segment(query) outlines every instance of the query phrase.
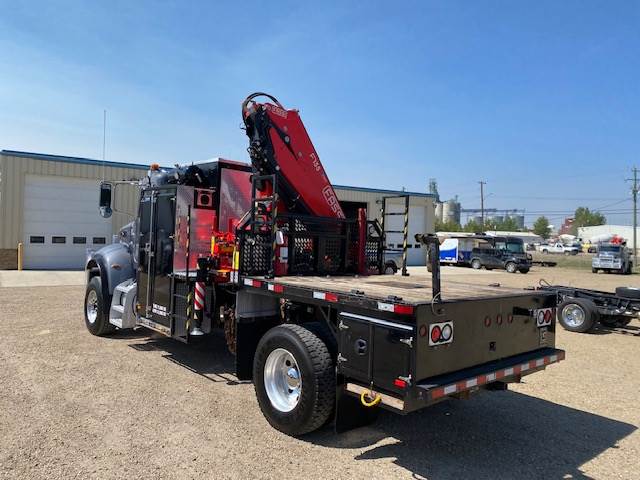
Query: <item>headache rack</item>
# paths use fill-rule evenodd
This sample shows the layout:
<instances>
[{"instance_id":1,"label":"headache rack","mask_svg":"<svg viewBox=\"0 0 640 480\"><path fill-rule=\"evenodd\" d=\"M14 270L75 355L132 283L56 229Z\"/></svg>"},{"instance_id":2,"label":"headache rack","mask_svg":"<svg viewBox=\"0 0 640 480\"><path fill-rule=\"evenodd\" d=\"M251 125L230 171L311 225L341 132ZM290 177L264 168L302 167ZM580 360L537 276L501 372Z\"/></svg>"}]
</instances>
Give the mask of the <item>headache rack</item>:
<instances>
[{"instance_id":1,"label":"headache rack","mask_svg":"<svg viewBox=\"0 0 640 480\"><path fill-rule=\"evenodd\" d=\"M273 276L276 270L275 261L285 262L287 275L340 275L357 274L371 271L382 272L383 252L383 239L381 230L377 221L364 221L364 225L357 219L341 219L284 213L276 216L275 221L276 230L282 233L278 242L273 234L269 223L267 228L246 228L237 230L237 237L240 251L239 268L240 275L255 276ZM286 253L281 251L279 257L273 254L278 247L286 249ZM361 240L365 243L364 248L360 248Z\"/></svg>"}]
</instances>

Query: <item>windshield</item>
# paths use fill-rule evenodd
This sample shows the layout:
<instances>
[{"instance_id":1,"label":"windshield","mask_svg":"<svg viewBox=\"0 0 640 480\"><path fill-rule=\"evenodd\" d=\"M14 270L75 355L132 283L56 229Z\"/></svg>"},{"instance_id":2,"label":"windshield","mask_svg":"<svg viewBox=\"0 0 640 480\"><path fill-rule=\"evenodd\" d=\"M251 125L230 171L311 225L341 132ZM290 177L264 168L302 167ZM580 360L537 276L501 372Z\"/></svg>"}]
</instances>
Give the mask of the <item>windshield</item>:
<instances>
[{"instance_id":1,"label":"windshield","mask_svg":"<svg viewBox=\"0 0 640 480\"><path fill-rule=\"evenodd\" d=\"M516 242L510 241L506 243L506 246L507 250L513 253L524 253L524 247L522 242Z\"/></svg>"},{"instance_id":2,"label":"windshield","mask_svg":"<svg viewBox=\"0 0 640 480\"><path fill-rule=\"evenodd\" d=\"M620 246L601 246L599 249L600 252L605 252L616 253L620 252Z\"/></svg>"}]
</instances>

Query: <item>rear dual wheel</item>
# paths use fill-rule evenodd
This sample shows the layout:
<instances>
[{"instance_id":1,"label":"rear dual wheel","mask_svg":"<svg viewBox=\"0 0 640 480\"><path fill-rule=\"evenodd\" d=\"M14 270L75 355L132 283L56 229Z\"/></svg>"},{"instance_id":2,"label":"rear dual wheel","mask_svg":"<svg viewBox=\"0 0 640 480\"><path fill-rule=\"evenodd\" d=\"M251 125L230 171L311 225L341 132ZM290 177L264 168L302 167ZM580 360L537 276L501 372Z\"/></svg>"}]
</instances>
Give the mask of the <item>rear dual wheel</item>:
<instances>
[{"instance_id":1,"label":"rear dual wheel","mask_svg":"<svg viewBox=\"0 0 640 480\"><path fill-rule=\"evenodd\" d=\"M278 430L293 436L303 435L319 428L328 421L334 409L335 395L335 367L329 347L322 337L320 325L314 323L306 325L285 324L271 329L263 336L258 345L254 361L253 379L257 398L261 411L269 423Z\"/></svg>"}]
</instances>

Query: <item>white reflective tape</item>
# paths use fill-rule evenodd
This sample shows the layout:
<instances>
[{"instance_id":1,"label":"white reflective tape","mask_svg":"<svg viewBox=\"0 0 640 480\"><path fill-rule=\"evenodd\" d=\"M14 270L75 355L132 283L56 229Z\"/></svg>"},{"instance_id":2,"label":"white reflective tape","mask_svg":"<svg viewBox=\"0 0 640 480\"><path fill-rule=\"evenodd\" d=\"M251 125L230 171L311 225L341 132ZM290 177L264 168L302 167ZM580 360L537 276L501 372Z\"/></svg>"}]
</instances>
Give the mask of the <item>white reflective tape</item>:
<instances>
[{"instance_id":1,"label":"white reflective tape","mask_svg":"<svg viewBox=\"0 0 640 480\"><path fill-rule=\"evenodd\" d=\"M556 362L558 359L557 355L553 355L550 357L550 361L552 362Z\"/></svg>"},{"instance_id":2,"label":"white reflective tape","mask_svg":"<svg viewBox=\"0 0 640 480\"><path fill-rule=\"evenodd\" d=\"M269 291L274 291L274 284L268 284L268 287L267 287Z\"/></svg>"},{"instance_id":3,"label":"white reflective tape","mask_svg":"<svg viewBox=\"0 0 640 480\"><path fill-rule=\"evenodd\" d=\"M475 379L471 379L466 382L466 387L469 388L477 385L478 383L478 382L477 378L473 378Z\"/></svg>"},{"instance_id":4,"label":"white reflective tape","mask_svg":"<svg viewBox=\"0 0 640 480\"><path fill-rule=\"evenodd\" d=\"M514 373L514 369L512 368L507 368L509 369L505 369L504 374L505 372L505 376L508 376L513 374Z\"/></svg>"},{"instance_id":5,"label":"white reflective tape","mask_svg":"<svg viewBox=\"0 0 640 480\"><path fill-rule=\"evenodd\" d=\"M244 279L244 285L249 286L253 286L253 283L251 279Z\"/></svg>"},{"instance_id":6,"label":"white reflective tape","mask_svg":"<svg viewBox=\"0 0 640 480\"><path fill-rule=\"evenodd\" d=\"M457 392L456 391L456 385L454 384L447 386L443 389L445 395L446 395Z\"/></svg>"},{"instance_id":7,"label":"white reflective tape","mask_svg":"<svg viewBox=\"0 0 640 480\"><path fill-rule=\"evenodd\" d=\"M525 371L529 369L529 364L527 363L525 364L521 364L520 367L521 371Z\"/></svg>"},{"instance_id":8,"label":"white reflective tape","mask_svg":"<svg viewBox=\"0 0 640 480\"><path fill-rule=\"evenodd\" d=\"M326 294L323 292L318 292L314 291L313 294L313 298L316 299L325 300L326 298Z\"/></svg>"},{"instance_id":9,"label":"white reflective tape","mask_svg":"<svg viewBox=\"0 0 640 480\"><path fill-rule=\"evenodd\" d=\"M378 308L379 310L393 312L394 310L394 305L380 302L378 302Z\"/></svg>"},{"instance_id":10,"label":"white reflective tape","mask_svg":"<svg viewBox=\"0 0 640 480\"><path fill-rule=\"evenodd\" d=\"M495 373L491 373L492 374L488 374L486 377L487 382L490 382L495 380L496 379L496 375Z\"/></svg>"},{"instance_id":11,"label":"white reflective tape","mask_svg":"<svg viewBox=\"0 0 640 480\"><path fill-rule=\"evenodd\" d=\"M536 367L539 367L544 365L544 359L542 358L538 359L537 359L535 363Z\"/></svg>"}]
</instances>

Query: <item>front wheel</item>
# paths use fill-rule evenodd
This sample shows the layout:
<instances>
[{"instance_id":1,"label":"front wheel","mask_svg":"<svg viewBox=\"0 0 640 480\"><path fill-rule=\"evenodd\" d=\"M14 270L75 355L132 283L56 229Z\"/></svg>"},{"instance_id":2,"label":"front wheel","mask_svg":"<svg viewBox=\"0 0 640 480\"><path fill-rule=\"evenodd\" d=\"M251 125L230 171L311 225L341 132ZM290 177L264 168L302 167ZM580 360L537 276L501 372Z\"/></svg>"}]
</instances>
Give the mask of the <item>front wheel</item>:
<instances>
[{"instance_id":1,"label":"front wheel","mask_svg":"<svg viewBox=\"0 0 640 480\"><path fill-rule=\"evenodd\" d=\"M309 324L308 328L300 325L284 324L269 330L259 342L255 356L253 373L256 395L261 411L269 423L278 430L289 435L296 436L311 432L321 427L330 417L334 407L335 397L335 368L329 349L324 341L315 332L315 324Z\"/></svg>"},{"instance_id":2,"label":"front wheel","mask_svg":"<svg viewBox=\"0 0 640 480\"><path fill-rule=\"evenodd\" d=\"M514 273L517 271L517 267L515 263L513 262L508 262L505 267L506 271L509 273Z\"/></svg>"},{"instance_id":3,"label":"front wheel","mask_svg":"<svg viewBox=\"0 0 640 480\"><path fill-rule=\"evenodd\" d=\"M98 276L93 276L86 288L84 307L85 315L85 324L90 333L97 336L102 336L114 331L115 327L110 323L108 318L110 305L110 298L105 299L103 295L101 278Z\"/></svg>"},{"instance_id":4,"label":"front wheel","mask_svg":"<svg viewBox=\"0 0 640 480\"><path fill-rule=\"evenodd\" d=\"M567 298L558 306L557 313L559 323L568 331L583 333L589 331L598 323L599 317L599 313L594 303L588 300L573 298Z\"/></svg>"}]
</instances>

